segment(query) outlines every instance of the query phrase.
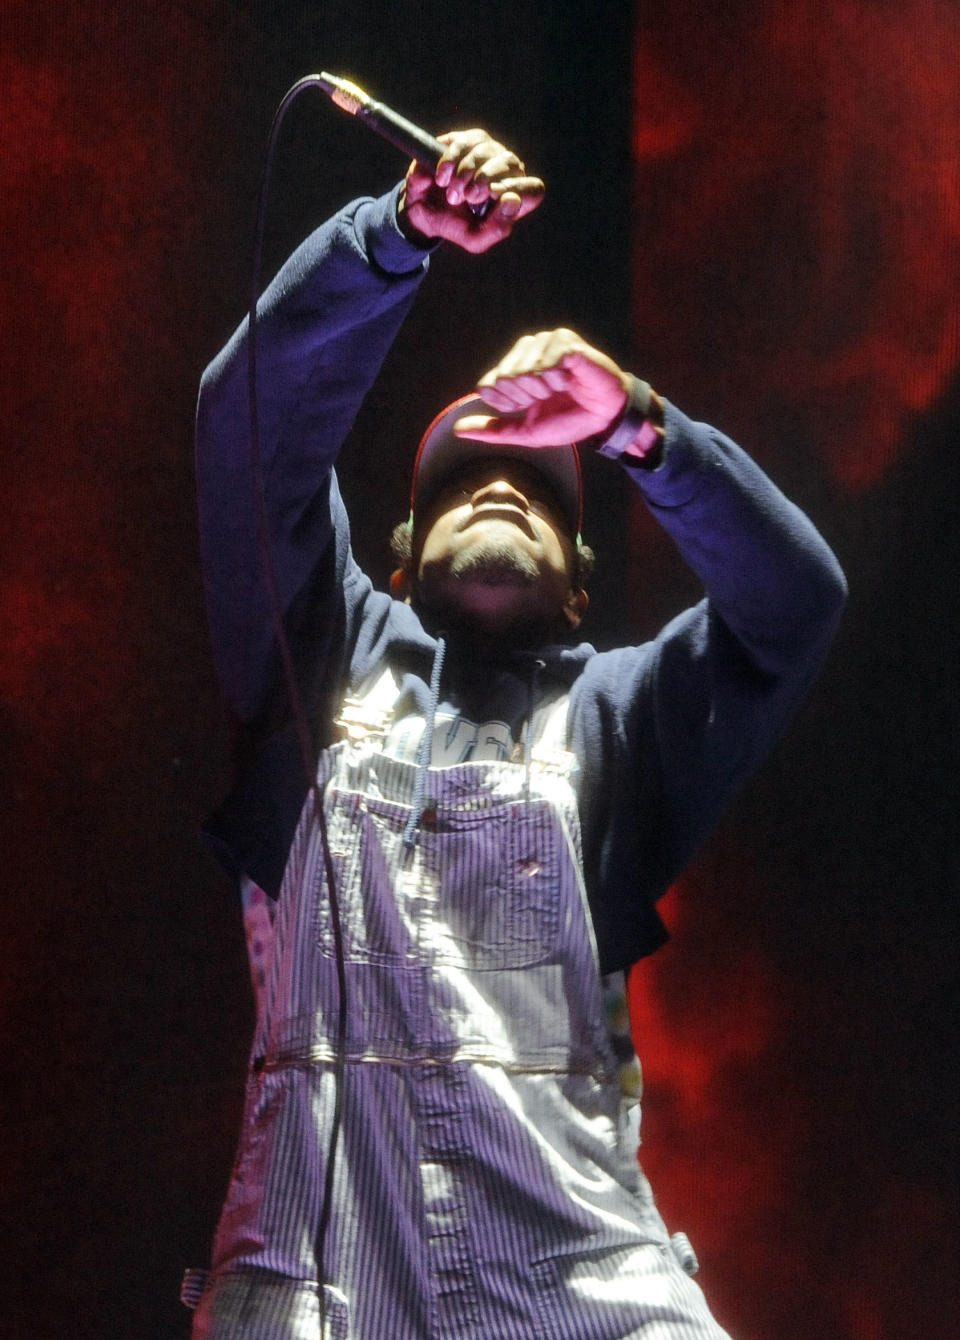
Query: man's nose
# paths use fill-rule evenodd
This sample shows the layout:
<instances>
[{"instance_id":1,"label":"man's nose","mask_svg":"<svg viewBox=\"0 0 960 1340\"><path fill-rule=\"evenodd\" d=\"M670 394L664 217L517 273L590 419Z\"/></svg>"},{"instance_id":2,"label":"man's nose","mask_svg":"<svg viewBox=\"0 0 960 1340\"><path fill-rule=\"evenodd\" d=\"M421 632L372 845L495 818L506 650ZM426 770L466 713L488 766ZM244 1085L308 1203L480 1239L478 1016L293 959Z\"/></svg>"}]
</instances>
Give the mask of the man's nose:
<instances>
[{"instance_id":1,"label":"man's nose","mask_svg":"<svg viewBox=\"0 0 960 1340\"><path fill-rule=\"evenodd\" d=\"M524 511L529 510L529 502L527 498L516 486L506 479L497 479L484 484L474 492L470 499L471 505L475 507L489 502L504 503L515 506Z\"/></svg>"}]
</instances>

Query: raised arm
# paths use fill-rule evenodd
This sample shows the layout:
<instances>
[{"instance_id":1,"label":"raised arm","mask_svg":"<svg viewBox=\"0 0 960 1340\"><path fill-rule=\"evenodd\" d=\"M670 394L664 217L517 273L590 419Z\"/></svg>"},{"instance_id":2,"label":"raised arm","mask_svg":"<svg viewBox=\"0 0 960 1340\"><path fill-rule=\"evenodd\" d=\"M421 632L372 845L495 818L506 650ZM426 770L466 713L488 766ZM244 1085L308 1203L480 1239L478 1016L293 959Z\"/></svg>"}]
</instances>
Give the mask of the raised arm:
<instances>
[{"instance_id":1,"label":"raised arm","mask_svg":"<svg viewBox=\"0 0 960 1340\"><path fill-rule=\"evenodd\" d=\"M676 542L685 560L703 581L714 608L758 671L764 674L790 673L810 655L819 660L844 601L845 583L834 556L805 515L789 501L751 459L726 437L705 425L696 425L571 330L562 329L524 337L478 382L478 391L496 413L459 420L457 434L481 441L507 441L535 448L577 440L619 461L639 485L652 512Z\"/></svg>"},{"instance_id":2,"label":"raised arm","mask_svg":"<svg viewBox=\"0 0 960 1340\"><path fill-rule=\"evenodd\" d=\"M310 236L285 264L258 304L257 340L261 457L273 559L282 609L309 617L314 628L323 630L352 570L346 517L330 474L335 457L426 273L429 248L443 238L468 251L483 251L508 235L518 219L535 208L543 194L543 182L527 176L518 158L480 130L443 135L447 148L434 174L413 163L402 186L381 199L355 201ZM197 418L197 468L205 586L216 662L226 697L241 719L250 720L262 712L269 687L275 639L258 544L247 396L247 321L203 374Z\"/></svg>"},{"instance_id":3,"label":"raised arm","mask_svg":"<svg viewBox=\"0 0 960 1340\"><path fill-rule=\"evenodd\" d=\"M603 968L622 967L649 952L665 937L652 905L682 869L737 791L745 784L779 736L822 662L844 604L846 584L833 554L808 519L732 441L708 426L691 421L569 330L524 337L478 386L494 414L460 421L456 431L473 438L543 446L580 439L618 460L642 491L646 503L707 589L705 599L673 620L653 643L604 653L590 660L575 688L572 746L580 759L585 867Z\"/></svg>"}]
</instances>

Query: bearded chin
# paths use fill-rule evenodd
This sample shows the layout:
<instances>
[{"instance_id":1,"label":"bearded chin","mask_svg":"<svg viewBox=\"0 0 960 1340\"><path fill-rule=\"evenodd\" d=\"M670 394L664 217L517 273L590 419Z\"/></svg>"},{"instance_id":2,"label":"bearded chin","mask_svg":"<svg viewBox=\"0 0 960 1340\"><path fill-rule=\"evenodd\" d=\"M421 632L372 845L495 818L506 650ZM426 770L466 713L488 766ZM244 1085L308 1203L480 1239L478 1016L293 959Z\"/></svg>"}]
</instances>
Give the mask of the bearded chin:
<instances>
[{"instance_id":1,"label":"bearded chin","mask_svg":"<svg viewBox=\"0 0 960 1340\"><path fill-rule=\"evenodd\" d=\"M519 550L507 540L492 538L452 556L445 563L432 565L421 573L412 601L414 607L426 620L428 628L442 628L464 640L477 639L482 643L489 638L482 619L457 597L457 587L462 586L465 592L470 588L529 590L543 580L535 558ZM532 605L524 601L524 612L504 621L498 621L496 636L501 650L540 646L547 642L561 641L569 634L570 628L560 609L550 601L539 611L535 600Z\"/></svg>"},{"instance_id":2,"label":"bearded chin","mask_svg":"<svg viewBox=\"0 0 960 1340\"><path fill-rule=\"evenodd\" d=\"M517 549L508 542L492 540L456 555L450 565L449 574L454 580L477 582L488 585L505 585L528 586L535 584L539 578L539 570L532 556Z\"/></svg>"}]
</instances>

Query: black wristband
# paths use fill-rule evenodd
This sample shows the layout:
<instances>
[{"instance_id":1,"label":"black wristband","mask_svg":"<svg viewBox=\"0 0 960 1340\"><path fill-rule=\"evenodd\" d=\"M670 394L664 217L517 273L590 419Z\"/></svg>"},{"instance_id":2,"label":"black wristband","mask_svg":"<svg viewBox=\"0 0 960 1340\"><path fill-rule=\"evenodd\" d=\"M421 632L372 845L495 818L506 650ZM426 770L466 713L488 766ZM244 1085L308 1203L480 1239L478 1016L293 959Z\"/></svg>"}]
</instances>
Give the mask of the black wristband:
<instances>
[{"instance_id":1,"label":"black wristband","mask_svg":"<svg viewBox=\"0 0 960 1340\"><path fill-rule=\"evenodd\" d=\"M646 382L631 375L631 384L626 404L613 428L597 449L597 453L618 461L623 454L636 440L644 424L648 419L651 402L651 386Z\"/></svg>"}]
</instances>

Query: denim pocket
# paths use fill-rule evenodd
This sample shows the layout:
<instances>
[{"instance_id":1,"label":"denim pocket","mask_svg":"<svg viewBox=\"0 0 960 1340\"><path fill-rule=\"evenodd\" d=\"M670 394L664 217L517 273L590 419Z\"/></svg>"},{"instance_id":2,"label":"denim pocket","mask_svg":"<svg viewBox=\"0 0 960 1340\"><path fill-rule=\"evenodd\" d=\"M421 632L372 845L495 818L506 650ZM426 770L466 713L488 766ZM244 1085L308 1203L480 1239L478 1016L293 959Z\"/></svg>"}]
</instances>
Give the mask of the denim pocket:
<instances>
[{"instance_id":1,"label":"denim pocket","mask_svg":"<svg viewBox=\"0 0 960 1340\"><path fill-rule=\"evenodd\" d=\"M637 1340L654 1333L665 1340L730 1340L711 1315L701 1291L684 1273L668 1240L552 1256L532 1263L531 1272L538 1285L539 1309L537 1340Z\"/></svg>"},{"instance_id":2,"label":"denim pocket","mask_svg":"<svg viewBox=\"0 0 960 1340\"><path fill-rule=\"evenodd\" d=\"M557 846L561 839L556 818L545 801L535 800L504 803L477 811L437 813L434 828L426 827L421 837L424 866L438 893L430 922L431 958L437 965L489 971L529 967L549 961L556 952L560 929L560 873Z\"/></svg>"},{"instance_id":3,"label":"denim pocket","mask_svg":"<svg viewBox=\"0 0 960 1340\"><path fill-rule=\"evenodd\" d=\"M246 1271L223 1275L215 1279L201 1301L194 1319L193 1340L268 1340L282 1336L286 1340L316 1340L319 1335L319 1300L316 1285L287 1279L265 1271ZM325 1328L323 1332L324 1340L353 1340L348 1300L340 1290L324 1285Z\"/></svg>"},{"instance_id":4,"label":"denim pocket","mask_svg":"<svg viewBox=\"0 0 960 1340\"><path fill-rule=\"evenodd\" d=\"M516 800L448 807L426 803L413 849L402 844L409 808L383 799L354 793L328 795L327 821L340 909L344 952L347 962L401 966L416 963L479 970L520 968L546 962L555 954L560 932L559 882L562 834L550 806L544 800ZM317 905L318 946L325 956L333 957L334 941L329 900L324 893Z\"/></svg>"}]
</instances>

